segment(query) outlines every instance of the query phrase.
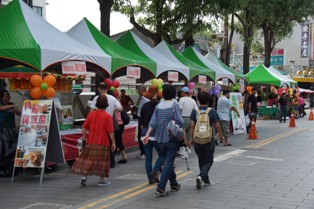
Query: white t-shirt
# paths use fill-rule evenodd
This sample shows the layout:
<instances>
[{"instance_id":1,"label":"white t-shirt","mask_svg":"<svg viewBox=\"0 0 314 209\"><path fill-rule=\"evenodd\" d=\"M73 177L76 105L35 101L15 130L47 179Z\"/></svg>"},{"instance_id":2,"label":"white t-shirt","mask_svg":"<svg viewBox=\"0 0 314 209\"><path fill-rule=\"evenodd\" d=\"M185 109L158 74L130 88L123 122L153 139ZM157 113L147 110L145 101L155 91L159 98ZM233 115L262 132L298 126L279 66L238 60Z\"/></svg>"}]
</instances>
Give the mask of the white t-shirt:
<instances>
[{"instance_id":1,"label":"white t-shirt","mask_svg":"<svg viewBox=\"0 0 314 209\"><path fill-rule=\"evenodd\" d=\"M224 96L222 96L218 99L217 106L217 112L220 119L221 120L226 121L230 121L230 108L234 105L232 105L231 101Z\"/></svg>"},{"instance_id":2,"label":"white t-shirt","mask_svg":"<svg viewBox=\"0 0 314 209\"><path fill-rule=\"evenodd\" d=\"M108 107L106 108L106 112L112 116L114 115L114 110L122 107L119 101L114 97L108 94L106 94L106 95L108 102ZM97 109L96 104L97 100L99 96L96 96L93 100L91 104L90 103L90 108L95 109Z\"/></svg>"},{"instance_id":3,"label":"white t-shirt","mask_svg":"<svg viewBox=\"0 0 314 209\"><path fill-rule=\"evenodd\" d=\"M197 105L194 99L193 99L189 97L181 97L179 101L179 106L182 111L182 117L190 117L192 110L196 108L197 106Z\"/></svg>"}]
</instances>

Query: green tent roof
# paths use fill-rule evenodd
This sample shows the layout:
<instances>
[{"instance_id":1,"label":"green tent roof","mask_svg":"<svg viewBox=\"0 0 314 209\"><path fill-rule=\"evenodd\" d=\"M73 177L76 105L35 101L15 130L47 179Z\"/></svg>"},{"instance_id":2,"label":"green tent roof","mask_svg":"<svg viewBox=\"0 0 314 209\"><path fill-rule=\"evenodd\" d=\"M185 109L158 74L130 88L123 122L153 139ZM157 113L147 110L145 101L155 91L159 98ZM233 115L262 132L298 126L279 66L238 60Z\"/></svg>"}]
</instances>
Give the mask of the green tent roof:
<instances>
[{"instance_id":1,"label":"green tent roof","mask_svg":"<svg viewBox=\"0 0 314 209\"><path fill-rule=\"evenodd\" d=\"M190 68L190 76L189 80L193 79L196 76L201 75L205 75L209 77L213 80L215 79L215 72L207 67L201 66L185 57L181 54L165 41L160 42L155 48L161 53L166 55L168 52L166 51L168 51L179 61L183 64Z\"/></svg>"},{"instance_id":2,"label":"green tent roof","mask_svg":"<svg viewBox=\"0 0 314 209\"><path fill-rule=\"evenodd\" d=\"M248 76L250 81L250 84L265 84L274 85L278 87L280 87L282 83L280 79L278 78L267 69L264 65L260 64L255 68L245 75Z\"/></svg>"}]
</instances>

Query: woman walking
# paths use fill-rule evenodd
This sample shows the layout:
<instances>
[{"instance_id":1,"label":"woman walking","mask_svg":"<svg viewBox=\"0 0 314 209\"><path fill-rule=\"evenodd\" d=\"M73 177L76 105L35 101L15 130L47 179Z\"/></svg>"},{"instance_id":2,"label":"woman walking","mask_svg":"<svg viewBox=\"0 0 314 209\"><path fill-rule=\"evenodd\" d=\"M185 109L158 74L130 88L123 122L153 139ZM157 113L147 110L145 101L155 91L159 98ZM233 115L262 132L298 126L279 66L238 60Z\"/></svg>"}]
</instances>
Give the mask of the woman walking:
<instances>
[{"instance_id":1,"label":"woman walking","mask_svg":"<svg viewBox=\"0 0 314 209\"><path fill-rule=\"evenodd\" d=\"M86 186L87 179L87 175L95 175L99 176L99 181L98 186L105 186L110 184L110 182L105 181L105 177L109 177L110 167L110 139L111 141L111 149L115 151L115 144L114 131L112 119L110 115L105 111L108 106L108 101L106 95L100 95L97 100L96 104L97 110L90 112L84 123L82 128L83 140L86 141L86 145L81 154L76 160L71 169L73 173L84 175L82 176L81 183L82 186ZM89 132L87 136L87 131Z\"/></svg>"}]
</instances>

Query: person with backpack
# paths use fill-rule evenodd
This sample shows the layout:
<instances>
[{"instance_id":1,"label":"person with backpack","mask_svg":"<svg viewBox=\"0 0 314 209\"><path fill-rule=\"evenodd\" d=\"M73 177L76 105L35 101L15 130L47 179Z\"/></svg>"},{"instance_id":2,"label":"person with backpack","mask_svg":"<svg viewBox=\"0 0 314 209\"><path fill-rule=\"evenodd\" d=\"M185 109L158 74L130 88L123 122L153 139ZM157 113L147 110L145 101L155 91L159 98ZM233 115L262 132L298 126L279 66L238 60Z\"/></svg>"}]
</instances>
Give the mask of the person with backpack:
<instances>
[{"instance_id":1,"label":"person with backpack","mask_svg":"<svg viewBox=\"0 0 314 209\"><path fill-rule=\"evenodd\" d=\"M203 181L203 186L209 186L210 184L208 173L213 163L214 153L215 149L215 145L213 137L213 125L216 128L222 140L224 137L220 125L219 121L219 117L215 109L208 107L211 106L210 95L204 91L200 91L197 96L200 106L194 109L191 113L190 118L192 122L191 125L191 137L194 149L198 157L199 168L200 172L196 179L196 188L201 190Z\"/></svg>"}]
</instances>

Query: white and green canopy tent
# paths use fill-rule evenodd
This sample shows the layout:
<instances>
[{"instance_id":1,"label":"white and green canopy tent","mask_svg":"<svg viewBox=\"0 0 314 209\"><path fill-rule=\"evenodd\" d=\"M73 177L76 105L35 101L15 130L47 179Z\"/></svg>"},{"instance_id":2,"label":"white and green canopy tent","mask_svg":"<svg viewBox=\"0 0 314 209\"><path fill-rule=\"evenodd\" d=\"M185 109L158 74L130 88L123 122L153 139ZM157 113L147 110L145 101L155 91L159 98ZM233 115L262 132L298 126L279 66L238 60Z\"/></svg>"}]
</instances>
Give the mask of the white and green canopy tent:
<instances>
[{"instance_id":1,"label":"white and green canopy tent","mask_svg":"<svg viewBox=\"0 0 314 209\"><path fill-rule=\"evenodd\" d=\"M21 0L13 0L13 1L0 10L0 55L1 61L10 60L27 65L38 70L44 70L48 67L64 61L69 61L73 60L86 61L87 63L91 63L92 67L96 68L105 73L110 73L111 65L111 57L90 48L74 40L64 33L58 30L38 15L34 13L32 9Z\"/></svg>"},{"instance_id":2,"label":"white and green canopy tent","mask_svg":"<svg viewBox=\"0 0 314 209\"><path fill-rule=\"evenodd\" d=\"M223 67L225 69L230 72L234 74L235 76L236 81L242 78L243 79L247 80L248 82L248 78L244 75L238 72L237 72L223 63L218 57L211 52L210 52L205 55L205 56L209 61L217 66Z\"/></svg>"},{"instance_id":3,"label":"white and green canopy tent","mask_svg":"<svg viewBox=\"0 0 314 209\"><path fill-rule=\"evenodd\" d=\"M126 75L126 66L139 66L151 71L156 71L157 63L147 58L138 55L132 52L118 44L105 35L94 26L91 22L84 18L67 32L68 35L79 42L84 44L96 50L101 53L103 53L107 56L110 56L112 60L111 71L111 76L113 73L115 78L119 76ZM150 77L152 78L155 76L150 76L142 70L141 76L146 78Z\"/></svg>"},{"instance_id":4,"label":"white and green canopy tent","mask_svg":"<svg viewBox=\"0 0 314 209\"><path fill-rule=\"evenodd\" d=\"M220 66L218 66L211 62L202 55L202 54L192 47L187 47L182 53L182 55L196 63L202 66L210 69L214 71L215 71L215 82L223 78L227 78L234 83L235 81L235 75L227 70Z\"/></svg>"},{"instance_id":5,"label":"white and green canopy tent","mask_svg":"<svg viewBox=\"0 0 314 209\"><path fill-rule=\"evenodd\" d=\"M166 57L174 62L179 62L186 66L190 68L190 76L189 80L195 79L196 76L203 75L207 76L212 80L216 79L215 78L215 72L210 69L206 67L201 66L188 59L182 55L171 46L165 41L160 42L155 48L159 53Z\"/></svg>"},{"instance_id":6,"label":"white and green canopy tent","mask_svg":"<svg viewBox=\"0 0 314 209\"><path fill-rule=\"evenodd\" d=\"M179 72L179 80L188 80L190 77L190 69L186 66L179 62L174 62L164 56L141 40L138 36L131 31L127 31L120 37L116 40L117 43L133 52L138 55L149 59L157 63L157 66L156 71L153 72L156 77L161 77L161 75L164 80L167 80L165 73L167 73L170 71L174 71Z\"/></svg>"},{"instance_id":7,"label":"white and green canopy tent","mask_svg":"<svg viewBox=\"0 0 314 209\"><path fill-rule=\"evenodd\" d=\"M246 74L249 78L250 82L250 84L264 84L273 85L279 87L280 87L285 84L289 85L288 81L278 75L277 75L267 68L262 64L261 64L254 68L253 70Z\"/></svg>"},{"instance_id":8,"label":"white and green canopy tent","mask_svg":"<svg viewBox=\"0 0 314 209\"><path fill-rule=\"evenodd\" d=\"M297 82L293 80L288 78L278 71L274 66L270 66L268 69L269 71L273 73L279 77L290 87L293 85L297 85L298 84Z\"/></svg>"}]
</instances>

